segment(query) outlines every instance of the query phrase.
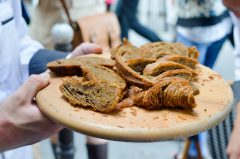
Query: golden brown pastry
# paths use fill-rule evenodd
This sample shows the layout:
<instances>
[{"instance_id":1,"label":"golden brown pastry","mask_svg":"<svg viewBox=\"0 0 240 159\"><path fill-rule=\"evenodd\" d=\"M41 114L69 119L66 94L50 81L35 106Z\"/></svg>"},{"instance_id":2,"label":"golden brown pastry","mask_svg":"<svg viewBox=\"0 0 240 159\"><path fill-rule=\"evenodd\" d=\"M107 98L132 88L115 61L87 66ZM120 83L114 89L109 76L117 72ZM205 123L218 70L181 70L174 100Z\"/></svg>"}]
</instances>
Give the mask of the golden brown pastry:
<instances>
[{"instance_id":1,"label":"golden brown pastry","mask_svg":"<svg viewBox=\"0 0 240 159\"><path fill-rule=\"evenodd\" d=\"M118 104L118 108L124 107L137 106L143 107L147 109L159 109L165 107L171 108L176 107L192 108L196 106L196 103L194 97L192 88L189 83L189 81L181 79L162 79L162 81L160 81L153 86L146 90L126 98Z\"/></svg>"},{"instance_id":2,"label":"golden brown pastry","mask_svg":"<svg viewBox=\"0 0 240 159\"><path fill-rule=\"evenodd\" d=\"M60 76L73 76L75 75L82 76L81 68L79 68L83 65L90 64L97 64L103 66L105 66L111 68L115 65L115 61L113 60L104 58L87 56L81 56L77 57L68 59L62 59L51 62L47 64L48 69L49 69L56 74Z\"/></svg>"},{"instance_id":3,"label":"golden brown pastry","mask_svg":"<svg viewBox=\"0 0 240 159\"><path fill-rule=\"evenodd\" d=\"M74 105L78 105L86 107L90 106L95 110L106 113L112 111L122 99L126 93L126 82L117 74L112 70L106 67L97 65L82 65L83 78L79 78L75 77L66 79L60 87L60 89L64 96L70 103Z\"/></svg>"},{"instance_id":4,"label":"golden brown pastry","mask_svg":"<svg viewBox=\"0 0 240 159\"><path fill-rule=\"evenodd\" d=\"M157 59L167 55L176 54L195 59L197 59L199 55L199 53L196 49L195 47L189 47L189 48L184 45L180 43L161 42L160 42L155 42L153 43L149 43L142 46L139 49L141 53L144 57L151 58L157 58Z\"/></svg>"}]
</instances>

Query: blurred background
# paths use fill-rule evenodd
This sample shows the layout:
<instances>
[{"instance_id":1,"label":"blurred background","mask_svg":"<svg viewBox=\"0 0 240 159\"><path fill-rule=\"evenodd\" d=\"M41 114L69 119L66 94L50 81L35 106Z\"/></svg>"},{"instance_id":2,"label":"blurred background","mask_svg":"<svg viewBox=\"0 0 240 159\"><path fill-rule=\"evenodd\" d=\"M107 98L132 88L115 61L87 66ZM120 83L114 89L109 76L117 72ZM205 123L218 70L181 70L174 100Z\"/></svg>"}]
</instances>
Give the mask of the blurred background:
<instances>
[{"instance_id":1,"label":"blurred background","mask_svg":"<svg viewBox=\"0 0 240 159\"><path fill-rule=\"evenodd\" d=\"M49 49L53 49L56 44L52 36L52 27L56 24L62 22L68 23L67 17L62 6L61 5L59 0L51 0L49 3L48 0L27 0L23 1L26 11L26 15L29 19L29 31L32 38L37 40ZM176 37L176 25L178 14L177 0L139 0L136 15L140 23L152 31L163 41L174 42ZM108 159L172 159L183 149L184 140L176 140L174 141L157 142L147 143L134 143L109 141L108 148ZM103 0L65 0L68 7L73 9L72 10L68 9L74 21L78 18L96 14L103 12L109 11L115 13L118 6L118 0L109 1L107 2ZM226 40L223 45L217 58L213 69L220 74L227 80L234 80L234 50L229 40ZM54 155L52 149L50 140L48 139L34 145L34 152L36 159L54 159ZM87 159L86 139L84 135L74 133L75 159ZM137 46L140 46L150 41L137 33L133 29L129 29L128 38L130 42ZM205 158L210 159L209 151L205 153Z\"/></svg>"}]
</instances>

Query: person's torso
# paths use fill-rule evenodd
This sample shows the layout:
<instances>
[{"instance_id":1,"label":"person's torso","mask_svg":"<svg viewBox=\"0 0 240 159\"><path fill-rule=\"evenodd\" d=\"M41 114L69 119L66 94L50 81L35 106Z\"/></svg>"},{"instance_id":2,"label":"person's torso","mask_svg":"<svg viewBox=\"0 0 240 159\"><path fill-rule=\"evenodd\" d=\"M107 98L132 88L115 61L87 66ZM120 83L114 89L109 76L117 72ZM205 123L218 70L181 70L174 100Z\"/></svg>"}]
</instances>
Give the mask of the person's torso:
<instances>
[{"instance_id":1,"label":"person's torso","mask_svg":"<svg viewBox=\"0 0 240 159\"><path fill-rule=\"evenodd\" d=\"M222 14L222 13L226 11L226 9L222 3L222 0L178 0L178 16L181 18L198 18L207 17L218 16Z\"/></svg>"},{"instance_id":2,"label":"person's torso","mask_svg":"<svg viewBox=\"0 0 240 159\"><path fill-rule=\"evenodd\" d=\"M14 14L16 11L13 6L20 2L21 1L11 0L0 0L0 101L2 101L5 97L9 95L14 91L21 85L23 81L22 77L20 64L19 45L18 33L17 32ZM30 146L26 146L28 147L23 147L0 154L0 159L32 159L32 151Z\"/></svg>"},{"instance_id":3,"label":"person's torso","mask_svg":"<svg viewBox=\"0 0 240 159\"><path fill-rule=\"evenodd\" d=\"M16 29L15 20L13 10L13 8L11 4L11 1L7 0L0 0L0 11L1 9L0 16L0 66L1 64L0 71L0 92L5 92L5 96L10 94L17 89L22 82L22 77L20 69L20 62L18 40L18 35ZM0 93L0 99L1 101L4 97Z\"/></svg>"},{"instance_id":4,"label":"person's torso","mask_svg":"<svg viewBox=\"0 0 240 159\"><path fill-rule=\"evenodd\" d=\"M231 19L227 10L223 5L221 0L178 0L178 9L177 32L179 33L188 39L195 42L202 43L210 43L219 40L224 37L231 32L232 24Z\"/></svg>"}]
</instances>

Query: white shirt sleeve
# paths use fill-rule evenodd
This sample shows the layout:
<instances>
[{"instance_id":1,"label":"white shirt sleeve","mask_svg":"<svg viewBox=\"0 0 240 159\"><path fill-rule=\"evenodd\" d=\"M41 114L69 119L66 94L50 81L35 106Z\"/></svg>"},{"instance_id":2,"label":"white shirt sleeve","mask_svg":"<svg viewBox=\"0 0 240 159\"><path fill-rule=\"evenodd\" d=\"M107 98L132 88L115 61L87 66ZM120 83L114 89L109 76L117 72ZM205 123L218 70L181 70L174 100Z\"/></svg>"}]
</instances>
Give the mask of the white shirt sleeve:
<instances>
[{"instance_id":1,"label":"white shirt sleeve","mask_svg":"<svg viewBox=\"0 0 240 159\"><path fill-rule=\"evenodd\" d=\"M28 35L28 30L27 25L25 22L25 21L22 16L20 0L18 0L19 2L20 3L16 3L16 0L12 0L12 5L14 12L14 16L16 23L17 33L18 31L19 47L20 59L22 70L23 79L26 79L28 76L28 65L30 60L34 54L35 53L40 49L43 48L41 44L31 39ZM39 27L41 27L40 25Z\"/></svg>"},{"instance_id":2,"label":"white shirt sleeve","mask_svg":"<svg viewBox=\"0 0 240 159\"><path fill-rule=\"evenodd\" d=\"M235 58L234 57L235 63L235 80L240 80L240 19L236 17L233 13L230 13L234 24L234 39L235 45L234 56Z\"/></svg>"}]
</instances>

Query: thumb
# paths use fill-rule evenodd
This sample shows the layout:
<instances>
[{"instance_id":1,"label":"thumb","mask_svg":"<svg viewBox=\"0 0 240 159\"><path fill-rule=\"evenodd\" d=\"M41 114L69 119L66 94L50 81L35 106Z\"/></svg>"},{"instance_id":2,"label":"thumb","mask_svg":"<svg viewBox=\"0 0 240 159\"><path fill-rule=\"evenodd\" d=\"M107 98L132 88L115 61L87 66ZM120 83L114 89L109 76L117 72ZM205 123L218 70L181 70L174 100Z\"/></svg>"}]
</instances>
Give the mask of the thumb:
<instances>
[{"instance_id":1,"label":"thumb","mask_svg":"<svg viewBox=\"0 0 240 159\"><path fill-rule=\"evenodd\" d=\"M33 98L39 90L43 88L48 85L50 78L50 77L49 73L45 72L44 73L37 75L31 75L28 79L16 92L17 94L18 92L23 101L30 102L31 102Z\"/></svg>"},{"instance_id":2,"label":"thumb","mask_svg":"<svg viewBox=\"0 0 240 159\"><path fill-rule=\"evenodd\" d=\"M99 46L99 45L91 43L84 43L80 45L75 49L74 50L72 53L72 57L80 56L81 55L85 55L89 54L94 53L100 54L102 51L102 47Z\"/></svg>"}]
</instances>

